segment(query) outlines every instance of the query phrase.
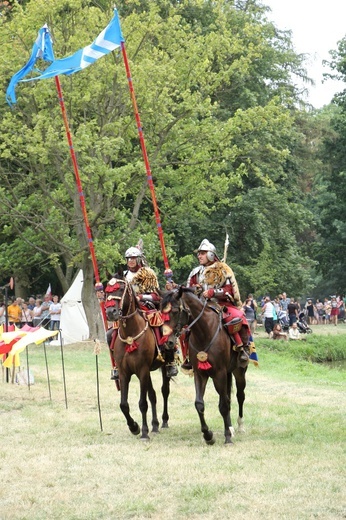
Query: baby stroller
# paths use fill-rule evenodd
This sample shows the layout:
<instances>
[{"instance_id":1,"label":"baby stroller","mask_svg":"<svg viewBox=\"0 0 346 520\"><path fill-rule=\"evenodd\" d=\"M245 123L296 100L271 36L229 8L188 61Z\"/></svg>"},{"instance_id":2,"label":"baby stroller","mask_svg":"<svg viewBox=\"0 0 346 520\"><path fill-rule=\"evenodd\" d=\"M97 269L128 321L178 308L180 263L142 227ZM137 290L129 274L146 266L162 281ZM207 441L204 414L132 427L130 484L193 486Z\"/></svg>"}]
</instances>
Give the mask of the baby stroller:
<instances>
[{"instance_id":1,"label":"baby stroller","mask_svg":"<svg viewBox=\"0 0 346 520\"><path fill-rule=\"evenodd\" d=\"M298 317L297 324L298 328L301 333L305 333L308 334L312 333L312 329L308 326L304 313L305 312L301 312Z\"/></svg>"},{"instance_id":2,"label":"baby stroller","mask_svg":"<svg viewBox=\"0 0 346 520\"><path fill-rule=\"evenodd\" d=\"M278 323L280 324L283 331L288 331L289 329L289 320L285 311L281 310L279 310L278 313Z\"/></svg>"}]
</instances>

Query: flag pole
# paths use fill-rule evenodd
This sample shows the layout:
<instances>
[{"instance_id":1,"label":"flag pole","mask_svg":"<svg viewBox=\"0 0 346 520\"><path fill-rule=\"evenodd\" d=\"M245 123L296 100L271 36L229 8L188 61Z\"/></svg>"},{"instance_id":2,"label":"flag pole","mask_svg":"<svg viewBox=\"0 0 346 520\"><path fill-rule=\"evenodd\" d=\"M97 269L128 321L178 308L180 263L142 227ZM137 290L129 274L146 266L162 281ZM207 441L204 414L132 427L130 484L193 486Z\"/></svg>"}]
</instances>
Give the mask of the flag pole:
<instances>
[{"instance_id":1,"label":"flag pole","mask_svg":"<svg viewBox=\"0 0 346 520\"><path fill-rule=\"evenodd\" d=\"M159 211L156 198L154 185L150 166L146 148L144 136L139 113L131 75L129 63L124 42L121 40L121 49L127 77L132 103L136 121L141 148L146 170L147 180L151 195L159 239L165 268L164 275L168 281L171 281L173 273L169 265L165 245L163 231Z\"/></svg>"},{"instance_id":2,"label":"flag pole","mask_svg":"<svg viewBox=\"0 0 346 520\"><path fill-rule=\"evenodd\" d=\"M67 139L70 151L71 160L72 160L75 177L82 211L87 235L89 248L96 282L96 287L101 285L92 235L88 219L84 195L80 178L77 160L74 149L71 134L67 117L65 105L60 82L59 77L55 75L55 80L59 102L61 108L65 129ZM107 320L104 307L100 302L100 306L105 332L107 329Z\"/></svg>"}]
</instances>

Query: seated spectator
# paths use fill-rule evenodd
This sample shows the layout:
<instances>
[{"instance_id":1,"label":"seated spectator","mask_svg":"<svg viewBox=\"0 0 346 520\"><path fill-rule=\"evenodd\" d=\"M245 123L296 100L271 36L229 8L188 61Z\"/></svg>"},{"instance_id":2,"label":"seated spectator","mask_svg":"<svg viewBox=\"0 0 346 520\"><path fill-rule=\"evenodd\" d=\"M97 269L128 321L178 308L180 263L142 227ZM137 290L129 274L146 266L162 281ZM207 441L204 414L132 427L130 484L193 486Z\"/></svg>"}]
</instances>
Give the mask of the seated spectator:
<instances>
[{"instance_id":1,"label":"seated spectator","mask_svg":"<svg viewBox=\"0 0 346 520\"><path fill-rule=\"evenodd\" d=\"M289 339L292 340L300 340L301 338L297 323L295 321L289 329Z\"/></svg>"},{"instance_id":2,"label":"seated spectator","mask_svg":"<svg viewBox=\"0 0 346 520\"><path fill-rule=\"evenodd\" d=\"M273 331L273 333L272 338L278 340L288 340L287 333L284 332L280 324L278 323L274 326Z\"/></svg>"}]
</instances>

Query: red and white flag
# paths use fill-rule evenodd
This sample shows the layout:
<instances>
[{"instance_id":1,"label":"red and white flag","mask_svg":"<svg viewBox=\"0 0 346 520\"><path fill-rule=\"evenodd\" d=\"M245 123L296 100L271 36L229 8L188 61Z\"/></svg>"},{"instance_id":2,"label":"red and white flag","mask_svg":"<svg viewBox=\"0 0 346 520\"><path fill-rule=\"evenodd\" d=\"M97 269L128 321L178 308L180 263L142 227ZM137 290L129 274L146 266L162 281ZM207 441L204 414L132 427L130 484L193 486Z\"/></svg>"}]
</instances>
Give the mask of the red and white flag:
<instances>
[{"instance_id":1,"label":"red and white flag","mask_svg":"<svg viewBox=\"0 0 346 520\"><path fill-rule=\"evenodd\" d=\"M48 290L47 288L46 295L47 295L51 296L52 294L51 285L49 282Z\"/></svg>"}]
</instances>

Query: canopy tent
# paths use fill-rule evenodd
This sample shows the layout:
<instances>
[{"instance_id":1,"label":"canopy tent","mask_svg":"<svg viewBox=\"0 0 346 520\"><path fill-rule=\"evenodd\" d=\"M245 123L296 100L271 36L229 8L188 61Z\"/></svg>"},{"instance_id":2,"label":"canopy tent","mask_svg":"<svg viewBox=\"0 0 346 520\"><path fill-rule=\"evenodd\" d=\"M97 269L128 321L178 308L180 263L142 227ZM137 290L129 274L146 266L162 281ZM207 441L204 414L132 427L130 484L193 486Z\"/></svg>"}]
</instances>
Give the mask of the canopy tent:
<instances>
[{"instance_id":1,"label":"canopy tent","mask_svg":"<svg viewBox=\"0 0 346 520\"><path fill-rule=\"evenodd\" d=\"M77 275L73 283L61 300L61 311L60 326L63 343L69 344L89 339L89 329L81 297L84 278L82 269L80 270ZM51 345L55 345L59 344L59 339L51 341Z\"/></svg>"}]
</instances>

